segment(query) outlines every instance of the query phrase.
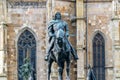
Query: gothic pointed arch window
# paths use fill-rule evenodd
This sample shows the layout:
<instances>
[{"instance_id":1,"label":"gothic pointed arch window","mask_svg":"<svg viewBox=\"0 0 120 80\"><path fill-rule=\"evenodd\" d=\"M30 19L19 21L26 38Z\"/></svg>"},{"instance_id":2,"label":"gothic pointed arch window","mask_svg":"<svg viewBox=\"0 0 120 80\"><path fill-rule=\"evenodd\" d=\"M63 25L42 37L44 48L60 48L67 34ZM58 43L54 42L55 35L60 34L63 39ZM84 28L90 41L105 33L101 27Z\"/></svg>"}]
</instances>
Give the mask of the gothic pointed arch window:
<instances>
[{"instance_id":1,"label":"gothic pointed arch window","mask_svg":"<svg viewBox=\"0 0 120 80\"><path fill-rule=\"evenodd\" d=\"M17 42L18 52L18 74L20 74L19 70L20 68L24 63L25 58L29 58L30 60L30 64L34 71L33 72L32 76L33 80L36 80L36 41L34 36L29 30L25 30L19 37ZM23 80L23 79L18 76L18 80Z\"/></svg>"},{"instance_id":2,"label":"gothic pointed arch window","mask_svg":"<svg viewBox=\"0 0 120 80\"><path fill-rule=\"evenodd\" d=\"M105 41L103 37L100 33L98 33L94 36L93 43L93 69L97 80L105 80Z\"/></svg>"}]
</instances>

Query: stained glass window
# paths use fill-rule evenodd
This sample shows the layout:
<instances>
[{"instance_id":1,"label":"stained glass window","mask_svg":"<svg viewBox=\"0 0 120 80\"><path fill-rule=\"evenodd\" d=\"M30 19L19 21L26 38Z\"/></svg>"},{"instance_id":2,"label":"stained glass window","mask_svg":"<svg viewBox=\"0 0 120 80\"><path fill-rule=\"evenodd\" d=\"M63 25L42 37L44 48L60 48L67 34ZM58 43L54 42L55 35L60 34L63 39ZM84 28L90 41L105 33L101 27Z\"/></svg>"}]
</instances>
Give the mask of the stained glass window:
<instances>
[{"instance_id":1,"label":"stained glass window","mask_svg":"<svg viewBox=\"0 0 120 80\"><path fill-rule=\"evenodd\" d=\"M18 51L18 68L19 70L20 66L24 64L24 59L28 57L30 58L30 62L32 67L33 67L34 71L32 72L35 74L32 75L33 79L34 80L36 80L36 41L34 36L29 30L25 30L20 36L17 43ZM18 80L23 80L23 79L18 76ZM19 75L19 71L18 69L18 73Z\"/></svg>"},{"instance_id":2,"label":"stained glass window","mask_svg":"<svg viewBox=\"0 0 120 80\"><path fill-rule=\"evenodd\" d=\"M105 42L103 36L99 33L97 33L94 38L93 41L93 69L97 80L105 80Z\"/></svg>"}]
</instances>

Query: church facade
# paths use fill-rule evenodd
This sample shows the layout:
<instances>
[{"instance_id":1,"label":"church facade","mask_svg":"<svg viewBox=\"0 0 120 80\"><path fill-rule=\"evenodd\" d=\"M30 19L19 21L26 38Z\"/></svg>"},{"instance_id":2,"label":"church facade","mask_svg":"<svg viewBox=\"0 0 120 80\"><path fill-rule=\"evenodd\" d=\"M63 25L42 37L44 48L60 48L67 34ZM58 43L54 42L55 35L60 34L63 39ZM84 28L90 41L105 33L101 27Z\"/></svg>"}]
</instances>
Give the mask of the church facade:
<instances>
[{"instance_id":1,"label":"church facade","mask_svg":"<svg viewBox=\"0 0 120 80\"><path fill-rule=\"evenodd\" d=\"M56 12L61 12L62 16L62 19L66 21L68 23L70 36L69 40L75 49L78 55L79 59L77 62L72 59L71 62L71 69L70 74L71 80L86 80L87 74L87 65L90 64L93 69L94 72L97 79L98 80L120 80L120 1L118 0L1 0L0 3L0 80L22 80L19 76L19 70L20 66L24 64L24 59L29 56L31 63L31 65L34 69L34 74L32 77L36 80L47 80L47 62L44 61L44 57L46 53L46 51L48 47L48 42L47 25L50 20L52 20ZM57 80L57 66L54 62L54 64L52 68L51 80ZM65 78L66 73L64 71L64 80Z\"/></svg>"}]
</instances>

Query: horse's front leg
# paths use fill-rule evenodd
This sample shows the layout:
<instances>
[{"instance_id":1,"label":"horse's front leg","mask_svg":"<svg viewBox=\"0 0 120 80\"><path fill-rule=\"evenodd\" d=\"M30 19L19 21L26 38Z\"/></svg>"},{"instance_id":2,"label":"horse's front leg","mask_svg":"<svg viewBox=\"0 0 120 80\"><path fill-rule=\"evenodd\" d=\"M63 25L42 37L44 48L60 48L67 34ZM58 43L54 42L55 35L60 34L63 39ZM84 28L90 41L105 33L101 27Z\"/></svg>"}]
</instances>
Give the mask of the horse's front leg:
<instances>
[{"instance_id":1,"label":"horse's front leg","mask_svg":"<svg viewBox=\"0 0 120 80\"><path fill-rule=\"evenodd\" d=\"M62 74L63 75L64 63L59 63L58 67L59 66L58 71L59 77L58 75L58 80L63 80Z\"/></svg>"},{"instance_id":2,"label":"horse's front leg","mask_svg":"<svg viewBox=\"0 0 120 80\"><path fill-rule=\"evenodd\" d=\"M66 67L67 65L66 69L67 75L66 80L70 80L70 61L66 61Z\"/></svg>"},{"instance_id":3,"label":"horse's front leg","mask_svg":"<svg viewBox=\"0 0 120 80\"><path fill-rule=\"evenodd\" d=\"M62 77L63 72L63 68L61 67L59 67L58 70L58 75L59 73L58 80L63 80Z\"/></svg>"},{"instance_id":4,"label":"horse's front leg","mask_svg":"<svg viewBox=\"0 0 120 80\"><path fill-rule=\"evenodd\" d=\"M66 80L70 80L70 53L68 51L67 55L68 53L66 60L66 69L67 75Z\"/></svg>"},{"instance_id":5,"label":"horse's front leg","mask_svg":"<svg viewBox=\"0 0 120 80\"><path fill-rule=\"evenodd\" d=\"M48 63L48 74L47 78L49 79L46 80L50 80L50 78L51 68L53 61L54 60L49 60Z\"/></svg>"}]
</instances>

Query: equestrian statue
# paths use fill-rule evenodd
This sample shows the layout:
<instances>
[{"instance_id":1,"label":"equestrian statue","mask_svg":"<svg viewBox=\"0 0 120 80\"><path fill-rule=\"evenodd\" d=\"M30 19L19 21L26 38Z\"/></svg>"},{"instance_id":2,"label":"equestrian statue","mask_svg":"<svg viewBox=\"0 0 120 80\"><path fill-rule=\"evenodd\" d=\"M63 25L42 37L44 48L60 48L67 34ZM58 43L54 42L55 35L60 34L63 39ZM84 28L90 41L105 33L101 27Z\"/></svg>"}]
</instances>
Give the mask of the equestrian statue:
<instances>
[{"instance_id":1,"label":"equestrian statue","mask_svg":"<svg viewBox=\"0 0 120 80\"><path fill-rule=\"evenodd\" d=\"M55 61L57 63L58 67L58 80L63 80L62 77L64 66L65 61L66 63L66 69L67 75L66 79L69 80L70 80L70 67L71 53L72 55L74 59L74 60L78 60L78 57L74 49L68 39L69 35L69 31L67 22L63 21L61 18L61 13L59 12L58 11L55 15L54 19L49 22L48 27L49 44L49 49L48 47L47 53L45 57L45 61L48 61L48 80L50 80L51 67L53 62Z\"/></svg>"}]
</instances>

